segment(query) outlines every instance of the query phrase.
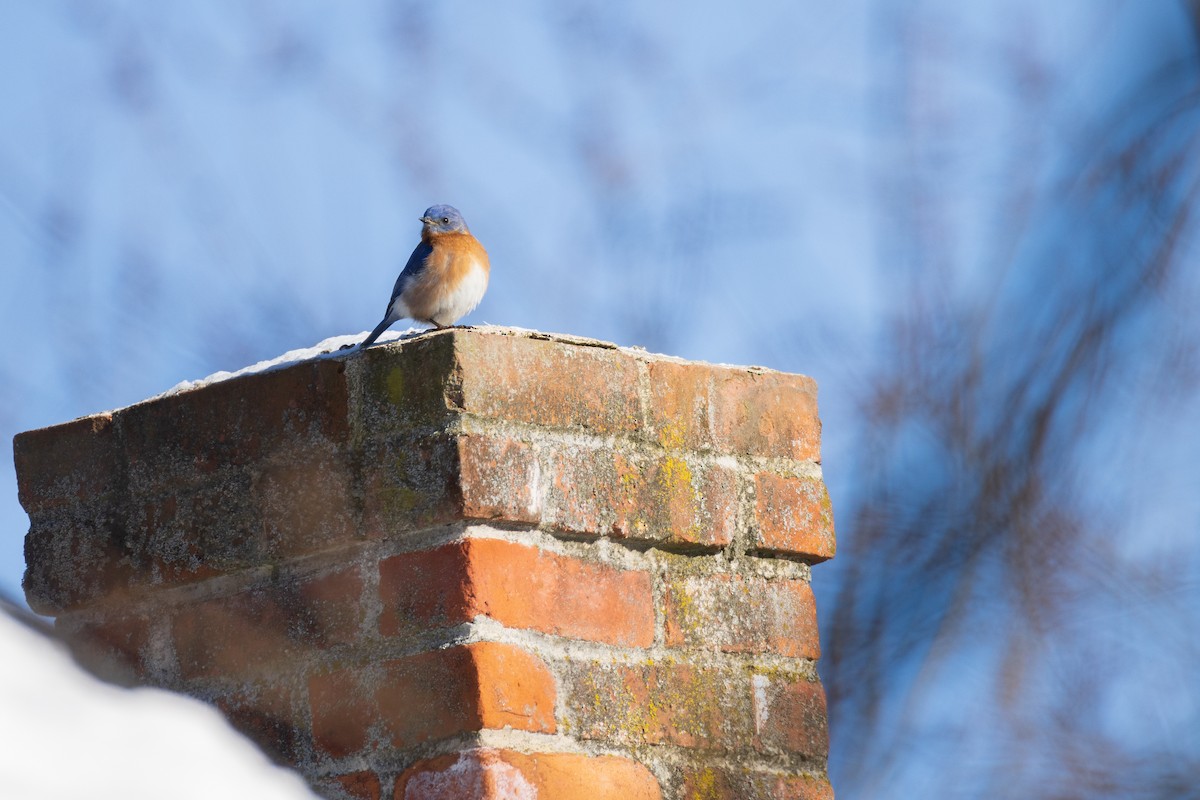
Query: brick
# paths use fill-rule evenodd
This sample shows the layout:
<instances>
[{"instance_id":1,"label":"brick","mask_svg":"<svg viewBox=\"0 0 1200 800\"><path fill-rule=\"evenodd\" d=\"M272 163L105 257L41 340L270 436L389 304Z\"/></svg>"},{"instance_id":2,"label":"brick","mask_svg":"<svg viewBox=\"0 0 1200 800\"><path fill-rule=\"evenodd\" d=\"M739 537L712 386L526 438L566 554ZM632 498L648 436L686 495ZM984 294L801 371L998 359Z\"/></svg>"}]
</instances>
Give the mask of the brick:
<instances>
[{"instance_id":1,"label":"brick","mask_svg":"<svg viewBox=\"0 0 1200 800\"><path fill-rule=\"evenodd\" d=\"M776 776L773 781L774 785L770 794L766 796L775 800L834 800L834 792L828 779L806 776Z\"/></svg>"},{"instance_id":2,"label":"brick","mask_svg":"<svg viewBox=\"0 0 1200 800\"><path fill-rule=\"evenodd\" d=\"M424 529L462 518L462 503L458 483L459 460L457 446L449 436L432 435L417 438L405 438L376 442L364 442L361 446L362 532L365 537L374 539L385 538L401 532Z\"/></svg>"},{"instance_id":3,"label":"brick","mask_svg":"<svg viewBox=\"0 0 1200 800\"><path fill-rule=\"evenodd\" d=\"M487 748L480 748L466 752L442 756L418 762L397 779L393 800L516 800L520 798L546 798L550 800L660 800L661 792L657 781L647 768L634 761L614 756L589 756L565 753L525 753Z\"/></svg>"},{"instance_id":4,"label":"brick","mask_svg":"<svg viewBox=\"0 0 1200 800\"><path fill-rule=\"evenodd\" d=\"M353 476L347 460L332 446L311 445L303 448L284 449L255 471L250 486L250 497L261 521L261 550L273 557L285 557L316 552L353 538L357 528L352 491Z\"/></svg>"},{"instance_id":5,"label":"brick","mask_svg":"<svg viewBox=\"0 0 1200 800\"><path fill-rule=\"evenodd\" d=\"M152 668L151 646L153 637L150 619L144 615L115 613L100 619L81 620L72 616L60 617L55 624L55 632L69 644L77 661L89 671L113 683L132 686L137 676L148 674Z\"/></svg>"},{"instance_id":6,"label":"brick","mask_svg":"<svg viewBox=\"0 0 1200 800\"><path fill-rule=\"evenodd\" d=\"M482 728L508 728L554 734L556 728L555 710L558 684L546 664L537 656L512 645L489 642L479 642L463 648L472 656L477 681L479 723Z\"/></svg>"},{"instance_id":7,"label":"brick","mask_svg":"<svg viewBox=\"0 0 1200 800\"><path fill-rule=\"evenodd\" d=\"M349 438L348 397L343 362L332 360L302 362L293 366L212 383L199 391L184 392L118 411L113 419L125 448L133 491L167 488L177 481L191 482L222 467L249 465L284 450L321 442L346 442Z\"/></svg>"},{"instance_id":8,"label":"brick","mask_svg":"<svg viewBox=\"0 0 1200 800\"><path fill-rule=\"evenodd\" d=\"M227 468L192 486L154 494L143 494L127 508L125 526L120 535L130 563L136 566L136 581L144 585L189 583L273 560L264 540L261 510L251 496L252 474L247 468Z\"/></svg>"},{"instance_id":9,"label":"brick","mask_svg":"<svg viewBox=\"0 0 1200 800\"><path fill-rule=\"evenodd\" d=\"M359 771L335 777L334 780L345 796L358 800L380 800L382 794L381 783L378 775L370 771Z\"/></svg>"},{"instance_id":10,"label":"brick","mask_svg":"<svg viewBox=\"0 0 1200 800\"><path fill-rule=\"evenodd\" d=\"M480 612L475 603L475 592L471 582L473 546L469 540L427 550L405 553L383 559L379 564L380 582L379 589L382 605L378 623L380 633L385 636L409 636L422 634L432 628L449 627L471 621Z\"/></svg>"},{"instance_id":11,"label":"brick","mask_svg":"<svg viewBox=\"0 0 1200 800\"><path fill-rule=\"evenodd\" d=\"M757 673L753 676L755 728L755 742L758 749L766 751L782 751L801 755L807 758L824 761L828 753L828 726L824 691L819 682L806 680L803 676L790 677L784 674Z\"/></svg>"},{"instance_id":12,"label":"brick","mask_svg":"<svg viewBox=\"0 0 1200 800\"><path fill-rule=\"evenodd\" d=\"M550 453L542 522L556 529L640 541L687 546L724 547L730 543L737 524L736 480L733 472L720 465L706 465L680 454L656 455L577 447Z\"/></svg>"},{"instance_id":13,"label":"brick","mask_svg":"<svg viewBox=\"0 0 1200 800\"><path fill-rule=\"evenodd\" d=\"M786 477L767 473L760 473L755 476L755 522L752 548L765 553L797 556L811 563L816 563L833 557L836 550L832 506L827 489L819 478Z\"/></svg>"},{"instance_id":14,"label":"brick","mask_svg":"<svg viewBox=\"0 0 1200 800\"><path fill-rule=\"evenodd\" d=\"M580 738L621 745L656 744L666 743L703 750L729 751L744 746L753 732L748 677L738 671L678 662L673 660L649 660L640 664L575 663L564 670L563 692L566 709L564 727Z\"/></svg>"},{"instance_id":15,"label":"brick","mask_svg":"<svg viewBox=\"0 0 1200 800\"><path fill-rule=\"evenodd\" d=\"M140 577L129 558L125 535L126 524L121 510L101 501L95 503L67 504L30 513L30 528L24 540L25 571L22 582L27 601L33 610L43 614L55 614L83 607L103 597L126 595Z\"/></svg>"},{"instance_id":16,"label":"brick","mask_svg":"<svg viewBox=\"0 0 1200 800\"><path fill-rule=\"evenodd\" d=\"M711 422L711 394L712 369L709 365L659 360L648 362L649 402L650 440L669 450L710 450L714 444Z\"/></svg>"},{"instance_id":17,"label":"brick","mask_svg":"<svg viewBox=\"0 0 1200 800\"><path fill-rule=\"evenodd\" d=\"M522 336L468 335L456 332L455 342L462 384L459 399L462 410L474 415L557 428L578 429L600 434L633 432L641 426L637 363L632 357L615 349L567 345L557 342Z\"/></svg>"},{"instance_id":18,"label":"brick","mask_svg":"<svg viewBox=\"0 0 1200 800\"><path fill-rule=\"evenodd\" d=\"M111 413L105 413L50 427L16 434L13 441L19 500L24 509L31 514L66 503L92 501L123 494L125 487L124 459L121 446L114 432Z\"/></svg>"},{"instance_id":19,"label":"brick","mask_svg":"<svg viewBox=\"0 0 1200 800\"><path fill-rule=\"evenodd\" d=\"M298 713L293 690L288 685L277 685L244 687L236 692L217 699L216 704L233 726L254 742L277 764L294 765L309 746L309 734L306 720Z\"/></svg>"},{"instance_id":20,"label":"brick","mask_svg":"<svg viewBox=\"0 0 1200 800\"><path fill-rule=\"evenodd\" d=\"M645 571L620 569L501 540L468 539L431 550L397 555L380 562L380 592L384 607L380 617L380 633L389 636L414 634L433 626L444 627L471 621L478 615L485 615L509 627L535 630L555 635L634 647L650 646L654 635L654 605L650 576Z\"/></svg>"},{"instance_id":21,"label":"brick","mask_svg":"<svg viewBox=\"0 0 1200 800\"><path fill-rule=\"evenodd\" d=\"M497 520L537 524L540 520L540 505L536 490L540 477L540 469L533 448L528 444L508 438L495 438L476 435L458 437L459 477L463 516L470 519Z\"/></svg>"},{"instance_id":22,"label":"brick","mask_svg":"<svg viewBox=\"0 0 1200 800\"><path fill-rule=\"evenodd\" d=\"M402 749L464 733L503 728L544 733L555 733L556 683L548 668L538 657L509 644L478 642L386 661L377 667L347 668L312 678L310 684L314 737L319 747L337 757L350 754L366 746L366 730L374 724L393 748Z\"/></svg>"},{"instance_id":23,"label":"brick","mask_svg":"<svg viewBox=\"0 0 1200 800\"><path fill-rule=\"evenodd\" d=\"M313 674L308 681L308 687L311 727L314 746L318 751L336 758L341 758L361 751L365 748L373 727L380 717L375 697L375 689L379 680L378 671L367 667L347 667L328 672Z\"/></svg>"},{"instance_id":24,"label":"brick","mask_svg":"<svg viewBox=\"0 0 1200 800\"><path fill-rule=\"evenodd\" d=\"M828 780L819 777L802 775L788 775L745 768L703 765L685 767L679 770L680 796L692 800L833 800L834 796Z\"/></svg>"},{"instance_id":25,"label":"brick","mask_svg":"<svg viewBox=\"0 0 1200 800\"><path fill-rule=\"evenodd\" d=\"M815 381L805 376L732 368L710 367L712 378L711 415L714 444L719 451L737 455L751 455L820 462L820 422L817 411L817 390Z\"/></svg>"},{"instance_id":26,"label":"brick","mask_svg":"<svg viewBox=\"0 0 1200 800\"><path fill-rule=\"evenodd\" d=\"M676 573L668 575L663 605L667 646L704 648L736 653L771 653L794 658L817 659L820 653L815 604L811 588L806 581L790 579L769 580L752 576L722 575L703 576Z\"/></svg>"},{"instance_id":27,"label":"brick","mask_svg":"<svg viewBox=\"0 0 1200 800\"><path fill-rule=\"evenodd\" d=\"M294 664L320 651L355 642L363 620L362 581L356 568L350 567L318 576L250 589L228 597L216 598L182 607L173 621L173 638L181 676L185 679L244 676L262 673L282 663Z\"/></svg>"},{"instance_id":28,"label":"brick","mask_svg":"<svg viewBox=\"0 0 1200 800\"><path fill-rule=\"evenodd\" d=\"M457 368L454 343L456 331L441 333L430 333L409 341L366 349L347 362L350 375L355 440L388 439L443 430L452 416L457 413L457 401L451 401L447 393L457 393Z\"/></svg>"}]
</instances>

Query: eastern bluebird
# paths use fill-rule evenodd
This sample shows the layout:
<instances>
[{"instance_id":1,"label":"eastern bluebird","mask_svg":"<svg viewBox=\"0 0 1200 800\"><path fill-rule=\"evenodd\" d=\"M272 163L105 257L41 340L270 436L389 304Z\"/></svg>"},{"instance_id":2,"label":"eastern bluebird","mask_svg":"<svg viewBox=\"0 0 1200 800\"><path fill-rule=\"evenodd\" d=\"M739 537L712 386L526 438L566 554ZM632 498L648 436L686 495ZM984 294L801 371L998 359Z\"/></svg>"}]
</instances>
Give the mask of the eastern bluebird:
<instances>
[{"instance_id":1,"label":"eastern bluebird","mask_svg":"<svg viewBox=\"0 0 1200 800\"><path fill-rule=\"evenodd\" d=\"M383 319L363 342L361 348L369 347L392 324L402 318L408 318L442 328L453 324L476 307L486 291L490 269L489 260L485 249L469 231L459 211L450 205L435 205L427 209L422 217L421 241L414 250L396 282Z\"/></svg>"}]
</instances>

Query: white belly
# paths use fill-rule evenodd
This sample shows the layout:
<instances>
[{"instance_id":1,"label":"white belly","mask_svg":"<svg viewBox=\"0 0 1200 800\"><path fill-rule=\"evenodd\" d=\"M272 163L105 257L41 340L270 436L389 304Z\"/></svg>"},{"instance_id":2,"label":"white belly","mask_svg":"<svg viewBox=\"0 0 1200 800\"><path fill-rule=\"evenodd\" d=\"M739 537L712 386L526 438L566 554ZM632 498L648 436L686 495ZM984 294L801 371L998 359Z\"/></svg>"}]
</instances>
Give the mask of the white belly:
<instances>
[{"instance_id":1,"label":"white belly","mask_svg":"<svg viewBox=\"0 0 1200 800\"><path fill-rule=\"evenodd\" d=\"M475 262L456 288L442 293L438 300L435 311L430 316L438 325L452 325L472 311L481 301L486 291L488 283L488 274L479 263Z\"/></svg>"}]
</instances>

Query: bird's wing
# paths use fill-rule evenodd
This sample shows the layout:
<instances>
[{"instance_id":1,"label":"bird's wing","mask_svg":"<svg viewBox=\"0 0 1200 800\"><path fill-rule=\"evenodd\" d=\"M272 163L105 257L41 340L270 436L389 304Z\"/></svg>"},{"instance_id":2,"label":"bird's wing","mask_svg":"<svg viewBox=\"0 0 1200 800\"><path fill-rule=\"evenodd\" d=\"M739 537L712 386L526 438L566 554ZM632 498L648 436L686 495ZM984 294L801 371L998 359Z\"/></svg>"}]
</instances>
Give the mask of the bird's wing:
<instances>
[{"instance_id":1,"label":"bird's wing","mask_svg":"<svg viewBox=\"0 0 1200 800\"><path fill-rule=\"evenodd\" d=\"M396 298L400 296L407 284L421 274L426 269L426 260L433 250L430 245L422 240L415 248L397 279L385 313L389 313Z\"/></svg>"}]
</instances>

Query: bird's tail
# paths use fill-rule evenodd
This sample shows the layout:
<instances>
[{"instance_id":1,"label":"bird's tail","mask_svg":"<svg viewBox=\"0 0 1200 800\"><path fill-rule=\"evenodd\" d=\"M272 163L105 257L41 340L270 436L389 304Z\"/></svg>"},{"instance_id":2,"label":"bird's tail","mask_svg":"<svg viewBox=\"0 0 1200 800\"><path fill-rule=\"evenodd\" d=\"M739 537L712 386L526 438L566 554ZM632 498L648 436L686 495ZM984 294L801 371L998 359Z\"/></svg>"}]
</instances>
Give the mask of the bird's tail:
<instances>
[{"instance_id":1,"label":"bird's tail","mask_svg":"<svg viewBox=\"0 0 1200 800\"><path fill-rule=\"evenodd\" d=\"M396 321L389 316L384 318L360 345L358 349L364 349L372 345L383 332Z\"/></svg>"}]
</instances>

